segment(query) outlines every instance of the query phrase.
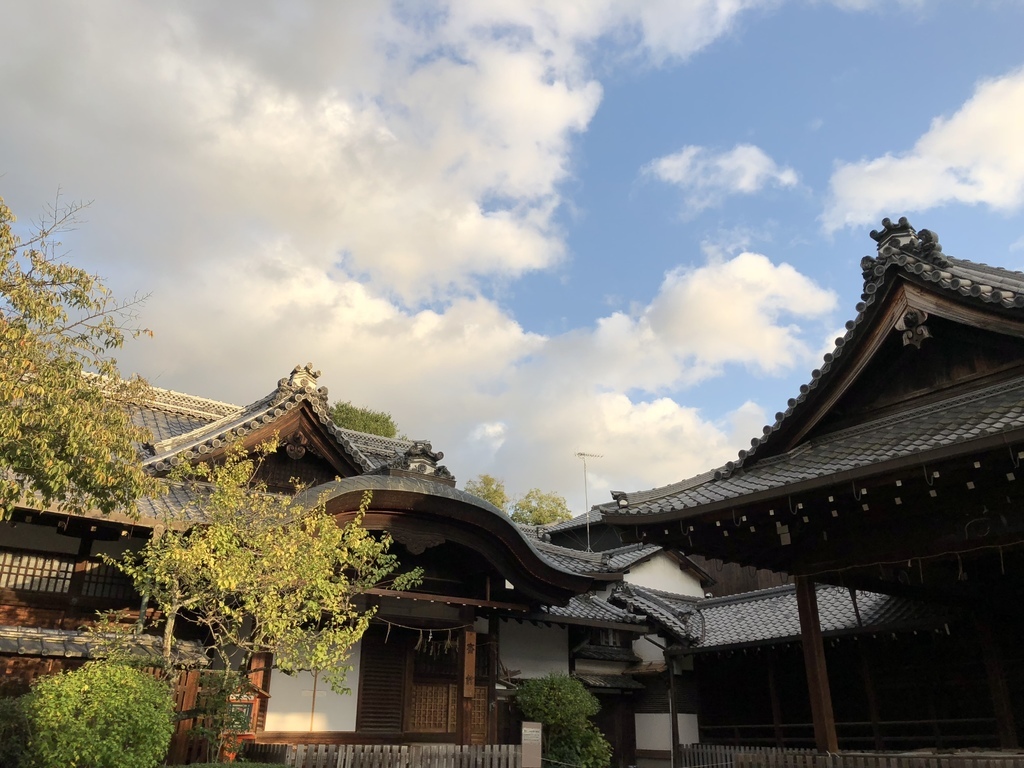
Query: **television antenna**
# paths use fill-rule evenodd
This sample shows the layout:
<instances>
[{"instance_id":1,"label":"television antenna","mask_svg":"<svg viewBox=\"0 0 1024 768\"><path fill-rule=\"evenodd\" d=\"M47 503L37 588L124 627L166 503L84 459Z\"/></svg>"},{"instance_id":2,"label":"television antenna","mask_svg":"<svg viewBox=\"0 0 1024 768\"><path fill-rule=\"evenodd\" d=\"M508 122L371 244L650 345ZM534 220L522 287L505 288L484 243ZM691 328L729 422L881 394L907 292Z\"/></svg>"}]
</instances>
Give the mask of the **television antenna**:
<instances>
[{"instance_id":1,"label":"television antenna","mask_svg":"<svg viewBox=\"0 0 1024 768\"><path fill-rule=\"evenodd\" d=\"M582 460L583 464L585 503L586 526L587 544L586 552L591 552L590 519L590 508L588 496L588 488L587 459L603 458L603 455L577 451L574 456Z\"/></svg>"}]
</instances>

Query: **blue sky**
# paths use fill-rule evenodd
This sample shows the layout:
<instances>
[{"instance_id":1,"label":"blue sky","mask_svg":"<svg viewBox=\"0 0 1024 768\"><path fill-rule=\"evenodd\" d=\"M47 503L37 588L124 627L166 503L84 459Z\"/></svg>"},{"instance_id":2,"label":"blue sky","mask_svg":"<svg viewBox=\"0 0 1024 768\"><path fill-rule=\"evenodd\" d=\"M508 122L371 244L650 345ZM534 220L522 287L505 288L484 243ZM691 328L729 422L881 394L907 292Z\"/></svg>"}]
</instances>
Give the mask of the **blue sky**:
<instances>
[{"instance_id":1,"label":"blue sky","mask_svg":"<svg viewBox=\"0 0 1024 768\"><path fill-rule=\"evenodd\" d=\"M886 215L936 230L949 254L1024 269L1024 3L1013 0L727 0L532 2L527 0L446 3L176 2L154 5L21 3L5 12L8 43L0 53L5 118L0 121L0 194L26 221L62 188L67 199L92 200L85 225L64 239L76 261L101 274L119 295L149 294L142 318L156 335L123 350L121 365L163 387L242 404L261 397L296 363L314 362L332 396L391 411L408 436L430 438L461 482L485 471L503 477L514 494L536 486L561 492L582 512L581 450L604 455L590 463L591 498L673 482L731 459L807 379L860 298L859 259L873 249L867 233Z\"/></svg>"}]
</instances>

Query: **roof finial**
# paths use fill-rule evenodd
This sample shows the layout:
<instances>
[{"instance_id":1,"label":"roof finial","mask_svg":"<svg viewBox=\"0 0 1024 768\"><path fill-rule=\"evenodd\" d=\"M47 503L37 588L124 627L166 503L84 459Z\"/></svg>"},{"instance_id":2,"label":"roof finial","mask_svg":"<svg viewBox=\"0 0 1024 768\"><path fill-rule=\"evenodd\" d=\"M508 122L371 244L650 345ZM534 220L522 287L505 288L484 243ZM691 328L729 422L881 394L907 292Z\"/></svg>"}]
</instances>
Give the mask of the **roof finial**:
<instances>
[{"instance_id":1,"label":"roof finial","mask_svg":"<svg viewBox=\"0 0 1024 768\"><path fill-rule=\"evenodd\" d=\"M879 257L890 255L896 250L907 247L914 248L918 245L917 233L906 217L901 217L895 226L889 218L882 219L882 230L871 230L870 235L878 244L877 248Z\"/></svg>"},{"instance_id":2,"label":"roof finial","mask_svg":"<svg viewBox=\"0 0 1024 768\"><path fill-rule=\"evenodd\" d=\"M314 370L312 363L308 363L304 366L296 365L292 371L288 379L288 384L295 389L301 389L308 387L312 389L316 389L316 383L322 371Z\"/></svg>"}]
</instances>

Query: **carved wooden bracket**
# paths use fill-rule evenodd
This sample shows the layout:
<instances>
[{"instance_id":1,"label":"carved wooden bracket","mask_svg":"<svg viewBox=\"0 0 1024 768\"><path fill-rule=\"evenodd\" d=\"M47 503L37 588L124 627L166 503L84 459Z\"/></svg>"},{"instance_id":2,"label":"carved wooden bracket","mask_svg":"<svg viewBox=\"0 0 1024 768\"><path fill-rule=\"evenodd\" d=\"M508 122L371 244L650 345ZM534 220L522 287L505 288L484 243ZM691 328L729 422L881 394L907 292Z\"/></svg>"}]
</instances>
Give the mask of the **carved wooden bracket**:
<instances>
[{"instance_id":1,"label":"carved wooden bracket","mask_svg":"<svg viewBox=\"0 0 1024 768\"><path fill-rule=\"evenodd\" d=\"M411 554L418 555L423 553L426 549L443 544L446 540L444 536L434 533L416 533L397 531L391 533L393 540L403 545Z\"/></svg>"}]
</instances>

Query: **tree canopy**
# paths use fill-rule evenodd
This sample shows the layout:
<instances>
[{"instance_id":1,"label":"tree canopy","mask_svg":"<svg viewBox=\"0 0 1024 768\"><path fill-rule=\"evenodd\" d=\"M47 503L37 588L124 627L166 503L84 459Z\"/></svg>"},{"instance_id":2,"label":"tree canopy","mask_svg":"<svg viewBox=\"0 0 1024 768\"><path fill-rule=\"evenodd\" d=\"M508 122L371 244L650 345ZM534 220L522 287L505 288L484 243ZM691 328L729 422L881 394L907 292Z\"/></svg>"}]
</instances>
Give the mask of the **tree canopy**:
<instances>
[{"instance_id":1,"label":"tree canopy","mask_svg":"<svg viewBox=\"0 0 1024 768\"><path fill-rule=\"evenodd\" d=\"M175 619L183 613L209 633L212 648L227 669L243 668L253 653L273 652L275 665L285 670L323 670L329 684L342 687L350 650L368 626L374 610L360 611L355 604L358 595L390 578L397 589L409 588L419 579L418 571L396 576L397 558L388 551L391 541L386 535L377 540L361 524L370 500L367 494L356 518L341 527L318 500L310 509L297 497L270 493L255 477L260 460L278 448L273 441L264 445L250 458L240 445L229 452L222 464L178 467L170 481L185 484L193 501L187 518L198 522L187 531L175 530L169 519L167 531L152 538L137 556L129 552L119 566L131 577L137 590L151 599L167 617L164 629L164 657L171 657Z\"/></svg>"},{"instance_id":2,"label":"tree canopy","mask_svg":"<svg viewBox=\"0 0 1024 768\"><path fill-rule=\"evenodd\" d=\"M510 516L514 522L534 525L542 525L569 520L572 516L564 497L554 492L544 492L537 488L532 488L524 495L513 502Z\"/></svg>"},{"instance_id":3,"label":"tree canopy","mask_svg":"<svg viewBox=\"0 0 1024 768\"><path fill-rule=\"evenodd\" d=\"M136 500L154 487L137 459L136 444L149 438L146 432L131 423L130 405L145 395L146 385L140 380L123 382L110 351L122 347L126 337L149 332L134 327L136 300L116 301L99 278L60 259L56 235L74 225L81 205L57 207L25 242L14 233L15 216L0 197L0 520L9 516L17 503L40 507L55 504L71 512L131 510Z\"/></svg>"},{"instance_id":4,"label":"tree canopy","mask_svg":"<svg viewBox=\"0 0 1024 768\"><path fill-rule=\"evenodd\" d=\"M491 503L507 514L514 522L532 525L542 525L567 520L572 517L565 498L555 492L545 492L533 487L521 497L510 497L505 489L504 481L487 474L481 474L476 478L466 482L464 490Z\"/></svg>"},{"instance_id":5,"label":"tree canopy","mask_svg":"<svg viewBox=\"0 0 1024 768\"><path fill-rule=\"evenodd\" d=\"M467 481L465 485L465 491L489 502L507 514L510 498L506 492L504 482L488 474L481 474L475 479Z\"/></svg>"},{"instance_id":6,"label":"tree canopy","mask_svg":"<svg viewBox=\"0 0 1024 768\"><path fill-rule=\"evenodd\" d=\"M391 415L384 411L378 411L368 408L356 406L347 401L338 401L332 406L331 413L332 419L337 426L356 431L377 435L389 438L395 438L399 432Z\"/></svg>"}]
</instances>

